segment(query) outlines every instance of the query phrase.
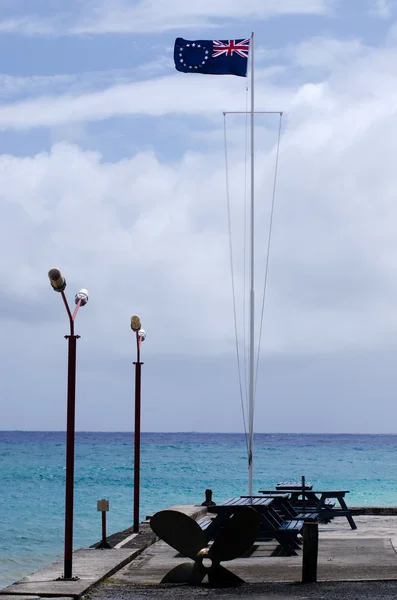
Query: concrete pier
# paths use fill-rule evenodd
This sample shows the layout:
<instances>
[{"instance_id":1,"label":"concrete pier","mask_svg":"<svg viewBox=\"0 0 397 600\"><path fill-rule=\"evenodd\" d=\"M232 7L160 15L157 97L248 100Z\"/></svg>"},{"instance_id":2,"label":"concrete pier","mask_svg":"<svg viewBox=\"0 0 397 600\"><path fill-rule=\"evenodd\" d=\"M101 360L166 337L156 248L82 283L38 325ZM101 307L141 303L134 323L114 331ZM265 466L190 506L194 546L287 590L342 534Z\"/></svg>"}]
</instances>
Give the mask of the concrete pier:
<instances>
[{"instance_id":1,"label":"concrete pier","mask_svg":"<svg viewBox=\"0 0 397 600\"><path fill-rule=\"evenodd\" d=\"M62 581L63 561L58 561L0 591L0 600L37 600L41 598L79 598L90 592L90 598L144 598L156 593L159 598L168 596L158 596L165 585L159 585L164 575L179 563L189 560L181 557L168 545L156 539L147 520L142 524L140 533L134 535L131 529L107 537L112 549L99 550L94 547L76 550L73 555L73 574L79 578L75 581ZM392 588L392 593L397 596L397 509L382 509L390 514L364 514L355 518L358 529L352 531L345 518L337 518L328 524L319 526L318 577L319 585L328 586L332 583L358 583L383 582ZM271 557L276 543L267 542L255 544L249 557L237 559L223 564L247 583L246 595L252 595L259 586L287 586L289 591L301 581L302 571L302 553L292 557ZM171 507L197 519L205 516L207 508L199 506L184 505ZM166 586L168 590L174 589L170 597L178 597L175 586ZM288 596L273 596L279 598Z\"/></svg>"}]
</instances>

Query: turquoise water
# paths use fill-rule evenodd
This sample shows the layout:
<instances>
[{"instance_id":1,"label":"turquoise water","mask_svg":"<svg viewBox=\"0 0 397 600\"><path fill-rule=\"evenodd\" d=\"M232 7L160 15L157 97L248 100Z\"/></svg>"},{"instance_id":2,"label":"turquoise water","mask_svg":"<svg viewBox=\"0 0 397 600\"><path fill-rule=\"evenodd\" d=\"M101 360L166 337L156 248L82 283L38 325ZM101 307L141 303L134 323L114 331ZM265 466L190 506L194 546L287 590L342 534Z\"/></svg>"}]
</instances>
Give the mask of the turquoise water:
<instances>
[{"instance_id":1,"label":"turquoise water","mask_svg":"<svg viewBox=\"0 0 397 600\"><path fill-rule=\"evenodd\" d=\"M0 480L1 484L0 537L0 588L14 581L63 555L65 460L65 434L61 432L0 432ZM318 487L351 490L347 502L352 505L397 505L397 435L328 435L258 434L255 438L254 471L254 490L275 485L279 480L296 479L304 475ZM215 501L247 492L247 466L245 437L240 434L162 433L143 433L142 438L141 461L141 519L155 511L179 503L202 503L206 487L213 489ZM133 507L133 433L76 433L74 547L90 546L101 538L101 521L96 509L97 499L109 498L108 534L131 526Z\"/></svg>"}]
</instances>

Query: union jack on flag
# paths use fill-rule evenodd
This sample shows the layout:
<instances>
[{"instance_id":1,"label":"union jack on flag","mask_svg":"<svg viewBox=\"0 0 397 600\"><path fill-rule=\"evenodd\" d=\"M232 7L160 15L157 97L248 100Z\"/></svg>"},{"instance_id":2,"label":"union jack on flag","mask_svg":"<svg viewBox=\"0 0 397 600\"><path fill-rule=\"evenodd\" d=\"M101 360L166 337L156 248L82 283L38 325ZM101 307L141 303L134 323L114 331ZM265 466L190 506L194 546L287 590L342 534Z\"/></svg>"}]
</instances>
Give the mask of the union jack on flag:
<instances>
[{"instance_id":1,"label":"union jack on flag","mask_svg":"<svg viewBox=\"0 0 397 600\"><path fill-rule=\"evenodd\" d=\"M215 74L222 75L227 74L246 77L247 73L247 67L250 44L250 38L229 40L199 40L191 41L181 38L177 38L175 42L174 53L174 60L176 69L181 72L190 73Z\"/></svg>"},{"instance_id":2,"label":"union jack on flag","mask_svg":"<svg viewBox=\"0 0 397 600\"><path fill-rule=\"evenodd\" d=\"M235 40L230 40L227 42L216 40L213 41L213 52L212 57L216 57L220 56L224 54L227 56L233 56L234 51L240 56L244 58L248 59L248 57L250 38L241 41Z\"/></svg>"}]
</instances>

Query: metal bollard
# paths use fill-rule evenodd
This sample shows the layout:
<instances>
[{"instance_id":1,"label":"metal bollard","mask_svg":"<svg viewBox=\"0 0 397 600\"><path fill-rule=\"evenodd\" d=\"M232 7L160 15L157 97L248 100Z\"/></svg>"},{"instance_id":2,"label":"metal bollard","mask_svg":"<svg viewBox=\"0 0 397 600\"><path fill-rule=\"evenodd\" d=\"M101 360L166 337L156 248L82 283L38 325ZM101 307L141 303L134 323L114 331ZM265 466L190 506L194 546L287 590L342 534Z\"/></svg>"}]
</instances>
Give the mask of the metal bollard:
<instances>
[{"instance_id":1,"label":"metal bollard","mask_svg":"<svg viewBox=\"0 0 397 600\"><path fill-rule=\"evenodd\" d=\"M317 581L317 569L318 547L318 523L304 523L303 530L303 548L302 571L302 583L309 583Z\"/></svg>"},{"instance_id":2,"label":"metal bollard","mask_svg":"<svg viewBox=\"0 0 397 600\"><path fill-rule=\"evenodd\" d=\"M97 511L102 513L102 539L101 543L97 547L97 549L107 549L111 548L106 539L106 512L109 511L109 501L105 499L97 500Z\"/></svg>"},{"instance_id":3,"label":"metal bollard","mask_svg":"<svg viewBox=\"0 0 397 600\"><path fill-rule=\"evenodd\" d=\"M203 506L213 506L216 504L212 499L212 493L213 493L211 489L206 489L205 492L205 501L200 505Z\"/></svg>"}]
</instances>

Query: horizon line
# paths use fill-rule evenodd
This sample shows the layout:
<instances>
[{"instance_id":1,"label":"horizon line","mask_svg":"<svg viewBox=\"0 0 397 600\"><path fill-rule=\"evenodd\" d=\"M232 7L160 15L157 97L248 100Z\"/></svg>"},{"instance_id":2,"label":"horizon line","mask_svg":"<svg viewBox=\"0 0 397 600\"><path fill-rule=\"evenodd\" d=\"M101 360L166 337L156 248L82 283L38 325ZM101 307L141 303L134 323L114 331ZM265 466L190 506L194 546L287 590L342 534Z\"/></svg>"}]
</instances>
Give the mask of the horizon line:
<instances>
[{"instance_id":1,"label":"horizon line","mask_svg":"<svg viewBox=\"0 0 397 600\"><path fill-rule=\"evenodd\" d=\"M347 435L351 436L356 435L366 435L370 436L383 435L397 435L397 432L315 432L275 432L254 432L254 436L257 435ZM189 431L141 431L141 434L196 434L200 435L205 434L230 435L249 435L243 431L228 432L210 431L199 431L191 430ZM37 430L21 429L0 429L0 433L66 433L66 430L62 429ZM122 430L124 431L114 430L107 431L105 430L76 430L75 433L95 433L118 434L134 434L134 430Z\"/></svg>"}]
</instances>

